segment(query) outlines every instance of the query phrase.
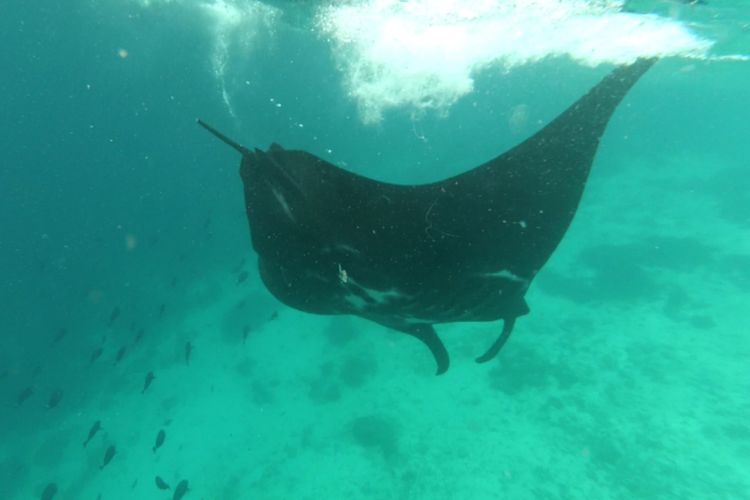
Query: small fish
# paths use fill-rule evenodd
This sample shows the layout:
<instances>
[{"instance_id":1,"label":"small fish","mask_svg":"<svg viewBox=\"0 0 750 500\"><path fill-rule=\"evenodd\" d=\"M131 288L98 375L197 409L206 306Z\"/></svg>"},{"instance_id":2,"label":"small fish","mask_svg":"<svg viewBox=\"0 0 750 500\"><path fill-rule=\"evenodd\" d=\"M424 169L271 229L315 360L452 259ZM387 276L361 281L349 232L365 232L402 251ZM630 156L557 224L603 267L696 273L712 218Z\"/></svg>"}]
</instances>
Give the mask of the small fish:
<instances>
[{"instance_id":1,"label":"small fish","mask_svg":"<svg viewBox=\"0 0 750 500\"><path fill-rule=\"evenodd\" d=\"M163 303L160 305L159 312L159 318L163 317L164 314L166 309L166 305L167 304Z\"/></svg>"},{"instance_id":2,"label":"small fish","mask_svg":"<svg viewBox=\"0 0 750 500\"><path fill-rule=\"evenodd\" d=\"M57 485L54 483L49 483L45 488L41 496L41 500L52 500L56 494L58 490Z\"/></svg>"},{"instance_id":3,"label":"small fish","mask_svg":"<svg viewBox=\"0 0 750 500\"><path fill-rule=\"evenodd\" d=\"M20 405L33 395L34 390L32 386L29 386L20 392L17 398L17 404Z\"/></svg>"},{"instance_id":4,"label":"small fish","mask_svg":"<svg viewBox=\"0 0 750 500\"><path fill-rule=\"evenodd\" d=\"M156 437L155 444L151 450L155 453L157 449L159 449L163 444L165 440L166 435L164 430L163 429L158 432L158 433Z\"/></svg>"},{"instance_id":5,"label":"small fish","mask_svg":"<svg viewBox=\"0 0 750 500\"><path fill-rule=\"evenodd\" d=\"M92 353L91 357L90 358L90 365L94 363L102 354L103 352L103 348L101 347L97 347Z\"/></svg>"},{"instance_id":6,"label":"small fish","mask_svg":"<svg viewBox=\"0 0 750 500\"><path fill-rule=\"evenodd\" d=\"M122 346L118 351L115 360L115 364L118 364L123 358L125 354L127 349L126 346Z\"/></svg>"},{"instance_id":7,"label":"small fish","mask_svg":"<svg viewBox=\"0 0 750 500\"><path fill-rule=\"evenodd\" d=\"M120 310L118 306L115 306L110 315L109 322L109 326L113 326L111 325L117 320L120 315Z\"/></svg>"},{"instance_id":8,"label":"small fish","mask_svg":"<svg viewBox=\"0 0 750 500\"><path fill-rule=\"evenodd\" d=\"M245 344L248 336L251 330L249 326L247 325L246 324L243 328L242 335L243 333L243 344Z\"/></svg>"},{"instance_id":9,"label":"small fish","mask_svg":"<svg viewBox=\"0 0 750 500\"><path fill-rule=\"evenodd\" d=\"M61 400L63 396L63 391L60 389L55 389L51 394L48 401L46 408L51 409L55 408Z\"/></svg>"},{"instance_id":10,"label":"small fish","mask_svg":"<svg viewBox=\"0 0 750 500\"><path fill-rule=\"evenodd\" d=\"M278 311L275 311L271 314L270 319L270 320L274 320L278 318Z\"/></svg>"},{"instance_id":11,"label":"small fish","mask_svg":"<svg viewBox=\"0 0 750 500\"><path fill-rule=\"evenodd\" d=\"M92 426L89 431L87 439L82 443L85 448L90 441L97 433L101 428L101 424L99 420L97 420Z\"/></svg>"},{"instance_id":12,"label":"small fish","mask_svg":"<svg viewBox=\"0 0 750 500\"><path fill-rule=\"evenodd\" d=\"M155 377L153 373L154 372L148 372L146 376L143 389L142 388L142 393L146 393L145 392L151 384Z\"/></svg>"},{"instance_id":13,"label":"small fish","mask_svg":"<svg viewBox=\"0 0 750 500\"><path fill-rule=\"evenodd\" d=\"M100 469L102 469L111 462L112 458L114 457L116 453L116 449L114 445L110 445L107 449L104 456L102 466L101 464Z\"/></svg>"},{"instance_id":14,"label":"small fish","mask_svg":"<svg viewBox=\"0 0 750 500\"><path fill-rule=\"evenodd\" d=\"M157 476L155 478L155 483L158 489L162 490L166 490L170 489L170 487L161 477Z\"/></svg>"},{"instance_id":15,"label":"small fish","mask_svg":"<svg viewBox=\"0 0 750 500\"><path fill-rule=\"evenodd\" d=\"M53 339L53 343L58 343L66 336L67 332L68 331L64 328L60 328L58 332Z\"/></svg>"},{"instance_id":16,"label":"small fish","mask_svg":"<svg viewBox=\"0 0 750 500\"><path fill-rule=\"evenodd\" d=\"M173 500L180 500L188 491L188 481L183 479L178 484L174 491Z\"/></svg>"},{"instance_id":17,"label":"small fish","mask_svg":"<svg viewBox=\"0 0 750 500\"><path fill-rule=\"evenodd\" d=\"M240 272L237 278L237 285L238 285L246 281L249 275L250 274L246 271L241 271L243 272Z\"/></svg>"},{"instance_id":18,"label":"small fish","mask_svg":"<svg viewBox=\"0 0 750 500\"><path fill-rule=\"evenodd\" d=\"M175 288L177 284L178 280L176 276L172 278L170 282L170 286L171 288Z\"/></svg>"},{"instance_id":19,"label":"small fish","mask_svg":"<svg viewBox=\"0 0 750 500\"><path fill-rule=\"evenodd\" d=\"M189 365L191 354L193 348L191 342L187 341L185 345L185 360L187 365Z\"/></svg>"},{"instance_id":20,"label":"small fish","mask_svg":"<svg viewBox=\"0 0 750 500\"><path fill-rule=\"evenodd\" d=\"M145 332L143 328L142 328L140 329L139 329L134 339L133 343L134 345L139 343L142 339Z\"/></svg>"}]
</instances>

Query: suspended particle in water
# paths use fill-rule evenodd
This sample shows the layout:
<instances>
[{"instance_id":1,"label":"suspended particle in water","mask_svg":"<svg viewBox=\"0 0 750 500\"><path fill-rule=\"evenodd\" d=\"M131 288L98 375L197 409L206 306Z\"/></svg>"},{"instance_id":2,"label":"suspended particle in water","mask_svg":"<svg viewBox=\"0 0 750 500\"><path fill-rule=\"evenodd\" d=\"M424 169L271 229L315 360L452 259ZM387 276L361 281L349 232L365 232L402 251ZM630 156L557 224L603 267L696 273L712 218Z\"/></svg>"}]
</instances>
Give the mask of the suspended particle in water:
<instances>
[{"instance_id":1,"label":"suspended particle in water","mask_svg":"<svg viewBox=\"0 0 750 500\"><path fill-rule=\"evenodd\" d=\"M137 247L138 243L137 237L135 235L131 234L127 234L125 238L125 242L126 248L129 251L133 251Z\"/></svg>"}]
</instances>

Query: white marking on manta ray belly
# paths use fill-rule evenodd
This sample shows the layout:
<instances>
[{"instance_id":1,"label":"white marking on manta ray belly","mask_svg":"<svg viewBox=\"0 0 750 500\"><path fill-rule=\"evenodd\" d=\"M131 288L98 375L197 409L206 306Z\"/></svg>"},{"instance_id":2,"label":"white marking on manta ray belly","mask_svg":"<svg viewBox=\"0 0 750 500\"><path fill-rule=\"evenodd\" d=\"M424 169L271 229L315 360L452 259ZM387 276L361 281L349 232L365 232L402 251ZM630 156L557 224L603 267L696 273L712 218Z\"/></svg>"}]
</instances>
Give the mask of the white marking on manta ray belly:
<instances>
[{"instance_id":1,"label":"white marking on manta ray belly","mask_svg":"<svg viewBox=\"0 0 750 500\"><path fill-rule=\"evenodd\" d=\"M340 282L342 285L346 285L349 281L349 279L348 274L346 270L342 268L341 264L338 264L338 278Z\"/></svg>"},{"instance_id":2,"label":"white marking on manta ray belly","mask_svg":"<svg viewBox=\"0 0 750 500\"><path fill-rule=\"evenodd\" d=\"M294 217L288 204L282 194L275 188L271 187L272 192L279 203L287 216L291 221L297 223Z\"/></svg>"},{"instance_id":3,"label":"white marking on manta ray belly","mask_svg":"<svg viewBox=\"0 0 750 500\"><path fill-rule=\"evenodd\" d=\"M361 311L366 309L368 304L364 299L353 293L348 293L343 299L350 304L354 309Z\"/></svg>"},{"instance_id":4,"label":"white marking on manta ray belly","mask_svg":"<svg viewBox=\"0 0 750 500\"><path fill-rule=\"evenodd\" d=\"M360 285L363 290L367 293L369 297L379 304L384 304L396 300L406 298L404 294L398 290L393 288L388 290L384 291L363 287Z\"/></svg>"},{"instance_id":5,"label":"white marking on manta ray belly","mask_svg":"<svg viewBox=\"0 0 750 500\"><path fill-rule=\"evenodd\" d=\"M361 253L359 250L347 244L337 244L332 247L328 245L322 247L321 251L325 254L330 254L334 252L332 251L337 251L345 253L352 255L360 255Z\"/></svg>"},{"instance_id":6,"label":"white marking on manta ray belly","mask_svg":"<svg viewBox=\"0 0 750 500\"><path fill-rule=\"evenodd\" d=\"M349 245L345 244L337 244L334 248L341 251L357 255L361 253L360 251L353 247Z\"/></svg>"},{"instance_id":7,"label":"white marking on manta ray belly","mask_svg":"<svg viewBox=\"0 0 750 500\"><path fill-rule=\"evenodd\" d=\"M374 302L379 305L383 305L388 304L400 299L405 299L409 297L396 289L391 289L384 291L369 288L357 283L350 277L348 277L348 282L355 284L360 289Z\"/></svg>"},{"instance_id":8,"label":"white marking on manta ray belly","mask_svg":"<svg viewBox=\"0 0 750 500\"><path fill-rule=\"evenodd\" d=\"M506 269L504 269L499 271L486 273L482 273L481 276L486 277L495 277L504 278L513 281L528 285L528 280L517 275Z\"/></svg>"},{"instance_id":9,"label":"white marking on manta ray belly","mask_svg":"<svg viewBox=\"0 0 750 500\"><path fill-rule=\"evenodd\" d=\"M345 269L338 263L337 277L341 286L348 286L353 285L366 294L369 299L376 304L381 305L401 299L408 299L409 297L397 289L393 288L383 291L364 286L353 279ZM350 293L344 299L355 307L360 310L366 308L369 302L357 295Z\"/></svg>"}]
</instances>

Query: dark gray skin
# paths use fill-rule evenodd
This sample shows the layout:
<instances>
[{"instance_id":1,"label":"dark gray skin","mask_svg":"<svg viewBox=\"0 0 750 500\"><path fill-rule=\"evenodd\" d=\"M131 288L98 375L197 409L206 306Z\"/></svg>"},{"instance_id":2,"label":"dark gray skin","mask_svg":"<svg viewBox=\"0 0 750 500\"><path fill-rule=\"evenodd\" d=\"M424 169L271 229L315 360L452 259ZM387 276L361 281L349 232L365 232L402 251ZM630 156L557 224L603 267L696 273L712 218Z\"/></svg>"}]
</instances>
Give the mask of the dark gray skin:
<instances>
[{"instance_id":1,"label":"dark gray skin","mask_svg":"<svg viewBox=\"0 0 750 500\"><path fill-rule=\"evenodd\" d=\"M155 444L151 450L155 453L157 449L159 449L163 444L165 440L166 435L164 430L160 430L157 435L156 437Z\"/></svg>"},{"instance_id":2,"label":"dark gray skin","mask_svg":"<svg viewBox=\"0 0 750 500\"><path fill-rule=\"evenodd\" d=\"M110 445L107 449L104 456L102 466L101 464L100 469L102 469L111 462L116 453L116 449L114 445Z\"/></svg>"},{"instance_id":3,"label":"dark gray skin","mask_svg":"<svg viewBox=\"0 0 750 500\"><path fill-rule=\"evenodd\" d=\"M287 150L274 143L267 151L247 149L203 122L198 123L242 154L240 169L253 248L257 252L260 275L267 289L280 301L299 310L319 314L354 314L420 339L433 353L439 375L449 368L449 355L432 326L437 323L505 320L497 341L476 361L485 362L493 358L508 339L517 318L530 312L524 297L529 285L563 238L578 207L602 134L619 102L655 61L642 59L631 65L618 68L540 131L512 149L467 172L441 181L422 185L399 185L380 182L351 173L305 151Z\"/></svg>"},{"instance_id":4,"label":"dark gray skin","mask_svg":"<svg viewBox=\"0 0 750 500\"><path fill-rule=\"evenodd\" d=\"M174 491L173 496L173 500L180 500L188 491L188 481L183 479L178 484Z\"/></svg>"},{"instance_id":5,"label":"dark gray skin","mask_svg":"<svg viewBox=\"0 0 750 500\"><path fill-rule=\"evenodd\" d=\"M86 440L82 443L85 448L90 441L98 432L101 428L101 424L99 420L97 420L91 427Z\"/></svg>"},{"instance_id":6,"label":"dark gray skin","mask_svg":"<svg viewBox=\"0 0 750 500\"><path fill-rule=\"evenodd\" d=\"M161 477L157 476L155 478L155 483L158 489L162 490L166 490L170 489L170 487Z\"/></svg>"}]
</instances>

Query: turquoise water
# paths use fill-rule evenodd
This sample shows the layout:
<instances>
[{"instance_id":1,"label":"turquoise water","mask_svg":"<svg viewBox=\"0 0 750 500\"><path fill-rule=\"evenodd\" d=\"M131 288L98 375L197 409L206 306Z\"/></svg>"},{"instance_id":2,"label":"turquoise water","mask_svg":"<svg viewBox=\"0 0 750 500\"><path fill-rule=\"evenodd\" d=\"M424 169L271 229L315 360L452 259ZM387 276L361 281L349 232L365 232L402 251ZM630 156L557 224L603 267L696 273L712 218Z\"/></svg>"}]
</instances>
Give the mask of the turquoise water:
<instances>
[{"instance_id":1,"label":"turquoise water","mask_svg":"<svg viewBox=\"0 0 750 500\"><path fill-rule=\"evenodd\" d=\"M557 27L541 37L532 1L522 11L470 12L453 2L424 11L424 3L352 2L353 12L304 2L116 1L26 2L6 0L0 5L0 95L2 151L0 181L0 499L40 499L49 483L56 484L56 499L170 499L180 480L188 480L188 499L372 498L379 499L750 498L750 172L748 165L750 83L750 11L740 3L713 1L692 7L679 2L572 2L573 12L545 10ZM415 340L359 318L308 315L278 303L260 283L245 218L237 155L194 124L200 116L250 147L266 148L271 142L307 150L358 173L393 182L429 182L462 172L526 139L597 83L613 66L642 54L663 57L626 96L604 135L585 194L570 231L526 294L532 312L518 321L512 338L493 362L480 366L473 361L498 335L500 323L455 323L436 327L451 356L451 370L437 378L429 352ZM102 429L82 446L96 420ZM158 431L165 430L164 444L153 450ZM100 469L110 445L117 453ZM434 37L430 26L451 26ZM157 489L156 475L172 488ZM581 44L570 33L586 33ZM155 377L144 392L147 373Z\"/></svg>"}]
</instances>

